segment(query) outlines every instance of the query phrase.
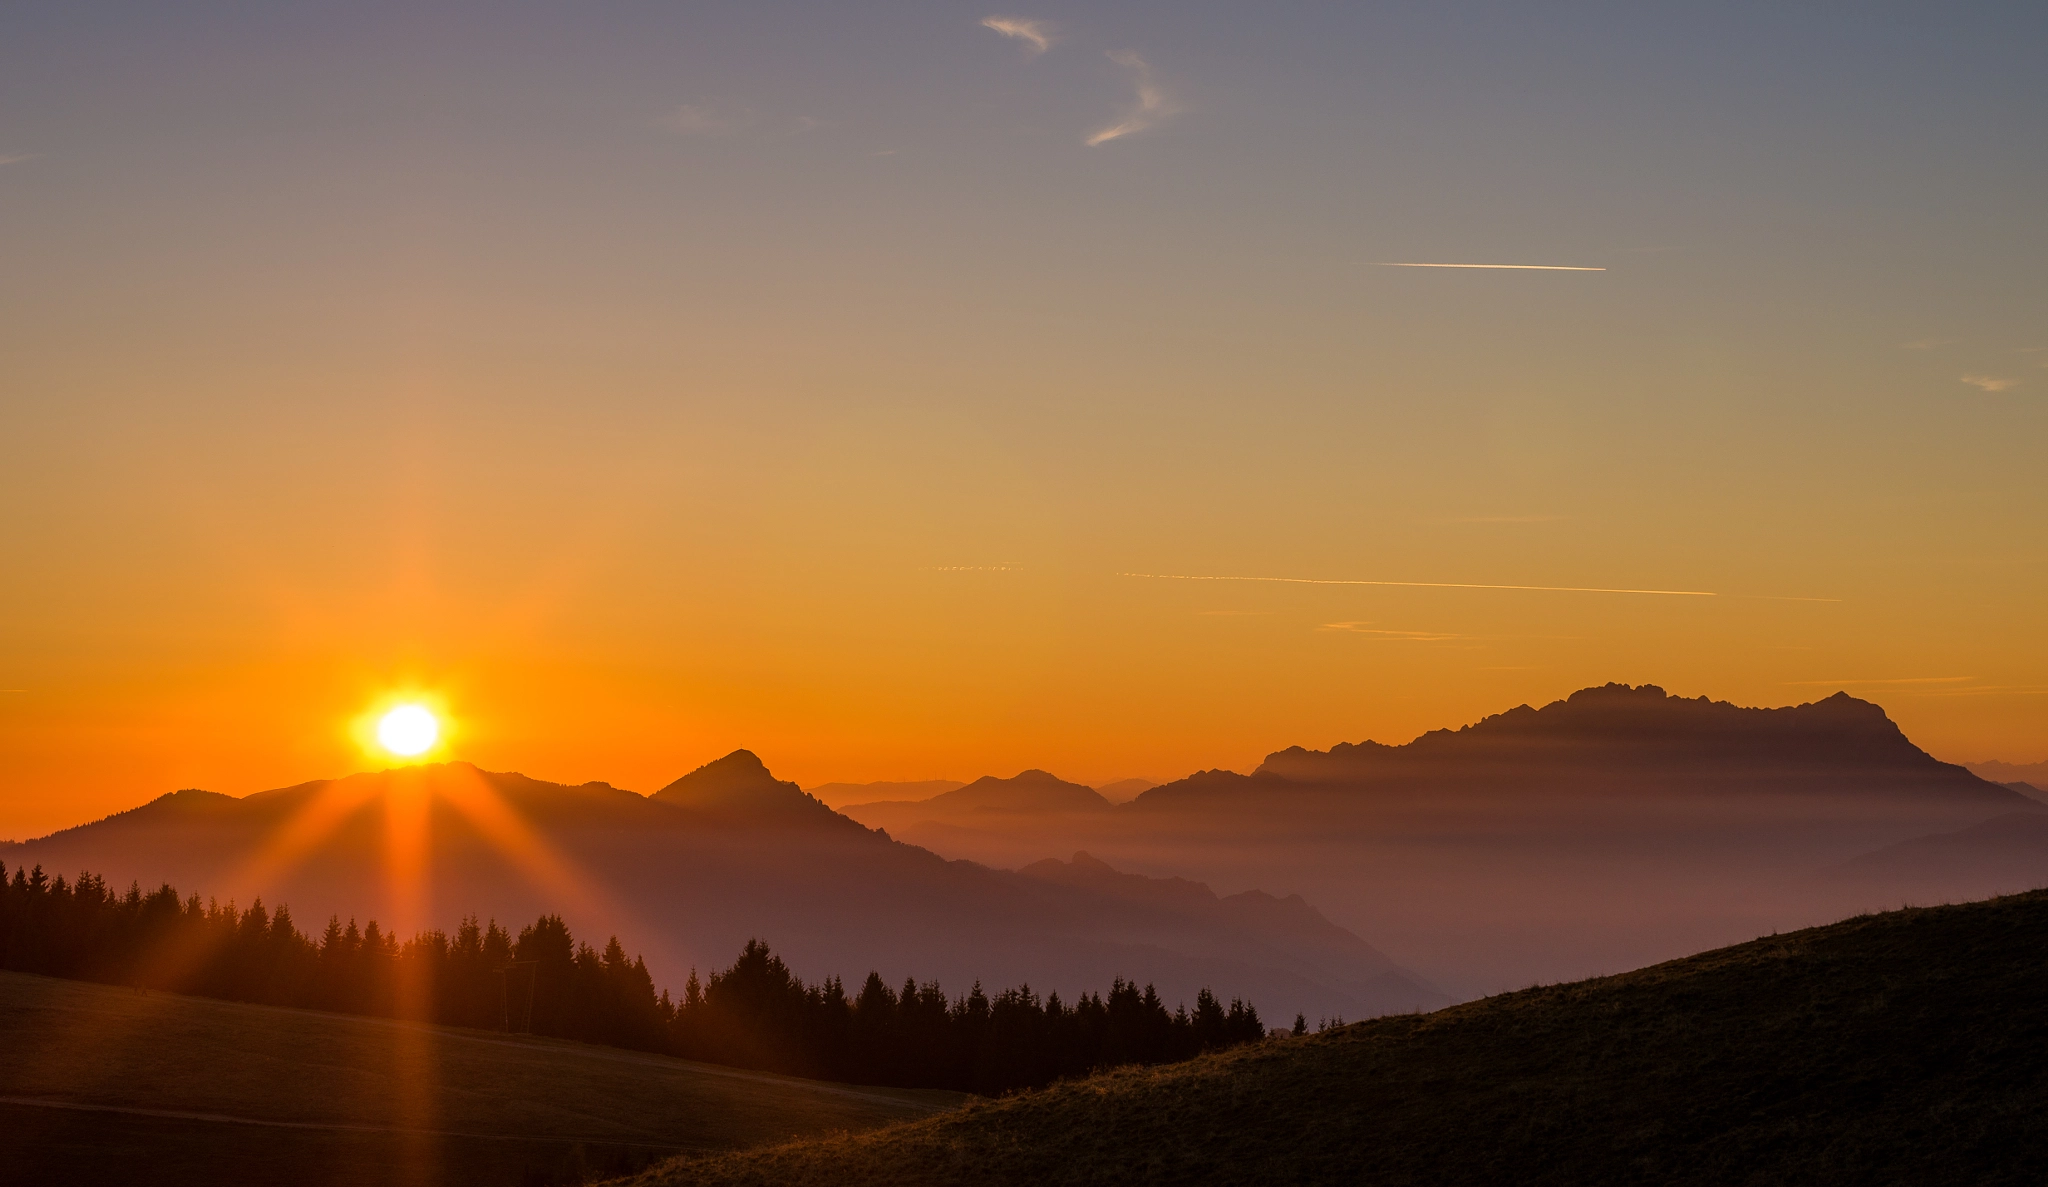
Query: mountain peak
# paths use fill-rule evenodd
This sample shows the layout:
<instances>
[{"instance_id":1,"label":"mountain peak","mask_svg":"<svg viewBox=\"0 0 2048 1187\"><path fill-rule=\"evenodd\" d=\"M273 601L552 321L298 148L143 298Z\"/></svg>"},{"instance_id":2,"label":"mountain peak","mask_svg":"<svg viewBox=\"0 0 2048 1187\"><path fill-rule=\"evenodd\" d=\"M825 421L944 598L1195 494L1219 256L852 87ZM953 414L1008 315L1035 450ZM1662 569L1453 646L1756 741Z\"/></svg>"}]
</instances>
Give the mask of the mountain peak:
<instances>
[{"instance_id":1,"label":"mountain peak","mask_svg":"<svg viewBox=\"0 0 2048 1187\"><path fill-rule=\"evenodd\" d=\"M709 778L732 780L774 781L772 774L758 756L749 750L741 748L702 766L684 777L678 782L699 781Z\"/></svg>"},{"instance_id":2,"label":"mountain peak","mask_svg":"<svg viewBox=\"0 0 2048 1187\"><path fill-rule=\"evenodd\" d=\"M777 780L757 755L747 749L740 749L700 767L654 793L651 799L679 806L727 812L787 811L793 809L828 809L793 782Z\"/></svg>"},{"instance_id":3,"label":"mountain peak","mask_svg":"<svg viewBox=\"0 0 2048 1187\"><path fill-rule=\"evenodd\" d=\"M1110 803L1091 787L1067 782L1041 769L1027 769L1008 779L986 776L964 787L933 798L926 803L943 811L1003 812L1008 811L1100 811L1110 808Z\"/></svg>"}]
</instances>

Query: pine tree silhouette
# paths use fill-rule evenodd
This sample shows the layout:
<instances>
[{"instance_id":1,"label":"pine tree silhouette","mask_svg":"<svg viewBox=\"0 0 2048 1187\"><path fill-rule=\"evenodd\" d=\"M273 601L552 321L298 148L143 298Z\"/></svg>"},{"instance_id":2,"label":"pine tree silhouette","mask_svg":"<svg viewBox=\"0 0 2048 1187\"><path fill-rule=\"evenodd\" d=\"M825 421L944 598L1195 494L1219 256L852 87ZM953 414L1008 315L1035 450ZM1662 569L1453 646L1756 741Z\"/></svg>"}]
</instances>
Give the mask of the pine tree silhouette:
<instances>
[{"instance_id":1,"label":"pine tree silhouette","mask_svg":"<svg viewBox=\"0 0 2048 1187\"><path fill-rule=\"evenodd\" d=\"M1121 1064L1160 1063L1265 1037L1256 1009L1234 998L1226 1010L1209 990L1169 1012L1154 988L1117 978L1108 995L1082 994L1068 1007L1055 992L1042 1000L1026 985L990 994L977 982L955 1001L936 982L907 979L898 992L872 970L851 998L836 975L807 985L761 939L749 939L732 965L703 979L692 969L679 1002L657 988L644 962L611 936L601 950L577 941L560 915L543 915L513 936L496 922L465 917L452 936L430 929L402 941L376 922L330 917L316 941L298 931L288 906L222 904L164 886L146 893L136 884L119 896L89 872L73 880L0 865L0 968L222 998L543 1034L795 1074L867 1083L1002 1093ZM1294 1034L1306 1032L1306 1018L1296 1016Z\"/></svg>"}]
</instances>

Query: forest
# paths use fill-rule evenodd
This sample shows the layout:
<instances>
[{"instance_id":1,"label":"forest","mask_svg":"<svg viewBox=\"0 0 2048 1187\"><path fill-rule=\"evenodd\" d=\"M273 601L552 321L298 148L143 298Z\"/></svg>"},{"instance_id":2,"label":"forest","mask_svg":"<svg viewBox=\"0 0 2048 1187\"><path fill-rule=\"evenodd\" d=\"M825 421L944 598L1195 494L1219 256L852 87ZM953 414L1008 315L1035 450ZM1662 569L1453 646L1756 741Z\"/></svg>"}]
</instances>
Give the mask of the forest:
<instances>
[{"instance_id":1,"label":"forest","mask_svg":"<svg viewBox=\"0 0 2048 1187\"><path fill-rule=\"evenodd\" d=\"M575 938L560 916L544 915L514 935L495 922L466 918L453 935L431 929L402 940L378 925L330 918L317 938L301 931L285 905L269 912L259 900L244 909L162 887L116 893L98 876L83 872L74 880L0 865L0 969L241 1001L544 1035L822 1079L900 1087L945 1088L994 1096L1117 1065L1167 1063L1266 1037L1266 1029L1251 1004L1233 999L1227 1007L1205 988L1192 1006L1169 1009L1153 989L1122 980L1068 1003L1024 986L988 994L979 984L951 999L936 982L911 979L894 988L873 971L853 994L834 976L806 984L760 940L749 941L731 966L700 979L693 969L679 998L656 986L644 963L611 938L601 951Z\"/></svg>"}]
</instances>

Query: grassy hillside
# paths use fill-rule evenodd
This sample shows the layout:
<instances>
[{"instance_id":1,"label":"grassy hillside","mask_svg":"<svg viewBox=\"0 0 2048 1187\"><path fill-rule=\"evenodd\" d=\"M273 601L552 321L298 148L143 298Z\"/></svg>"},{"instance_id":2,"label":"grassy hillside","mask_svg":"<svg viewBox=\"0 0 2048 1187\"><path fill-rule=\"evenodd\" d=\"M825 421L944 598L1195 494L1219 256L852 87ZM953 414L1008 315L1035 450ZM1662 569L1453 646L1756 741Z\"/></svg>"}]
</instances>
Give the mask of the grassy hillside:
<instances>
[{"instance_id":1,"label":"grassy hillside","mask_svg":"<svg viewBox=\"0 0 2048 1187\"><path fill-rule=\"evenodd\" d=\"M622 1172L680 1151L733 1147L837 1130L857 1131L954 1105L955 1094L831 1085L574 1043L183 997L0 972L0 1182L200 1184L512 1184L572 1181L591 1171Z\"/></svg>"},{"instance_id":2,"label":"grassy hillside","mask_svg":"<svg viewBox=\"0 0 2048 1187\"><path fill-rule=\"evenodd\" d=\"M1515 992L1426 1015L1386 1018L1300 1039L1279 1040L1167 1068L1116 1073L864 1134L823 1137L750 1152L684 1158L645 1173L635 1184L1232 1183L1539 1184L2038 1183L2048 1160L2048 891L1987 902L1889 913L1757 941L1614 977Z\"/></svg>"}]
</instances>

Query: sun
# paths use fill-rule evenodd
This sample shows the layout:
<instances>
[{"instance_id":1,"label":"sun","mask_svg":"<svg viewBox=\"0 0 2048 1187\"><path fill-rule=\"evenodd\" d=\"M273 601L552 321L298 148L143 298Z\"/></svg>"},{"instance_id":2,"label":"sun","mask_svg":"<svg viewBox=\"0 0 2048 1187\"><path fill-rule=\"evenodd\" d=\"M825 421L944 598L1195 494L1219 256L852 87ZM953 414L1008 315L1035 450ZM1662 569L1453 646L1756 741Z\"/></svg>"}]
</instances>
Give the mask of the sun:
<instances>
[{"instance_id":1,"label":"sun","mask_svg":"<svg viewBox=\"0 0 2048 1187\"><path fill-rule=\"evenodd\" d=\"M421 755L433 748L440 736L440 722L430 710L420 704L402 704L392 708L379 719L376 729L378 743L393 755L409 758Z\"/></svg>"}]
</instances>

